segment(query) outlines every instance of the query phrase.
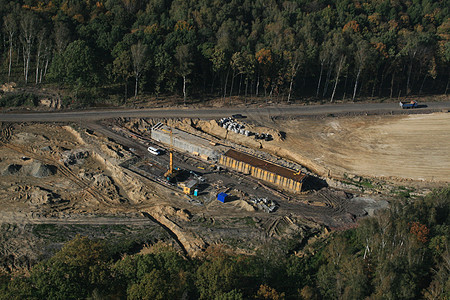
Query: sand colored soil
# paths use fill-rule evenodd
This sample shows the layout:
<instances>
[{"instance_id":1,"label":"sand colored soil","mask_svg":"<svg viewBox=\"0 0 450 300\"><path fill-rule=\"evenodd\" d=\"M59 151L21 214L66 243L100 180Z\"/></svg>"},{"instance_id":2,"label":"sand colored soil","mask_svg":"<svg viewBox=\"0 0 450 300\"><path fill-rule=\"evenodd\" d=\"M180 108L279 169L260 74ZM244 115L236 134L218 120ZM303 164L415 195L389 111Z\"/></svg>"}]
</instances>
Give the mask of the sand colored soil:
<instances>
[{"instance_id":1,"label":"sand colored soil","mask_svg":"<svg viewBox=\"0 0 450 300\"><path fill-rule=\"evenodd\" d=\"M316 119L276 120L275 128L286 132L286 139L282 144L284 155L303 162L308 166L322 173L329 173L336 176L343 176L343 174L353 174L370 177L450 182L450 113L436 113L434 114L398 116L365 116Z\"/></svg>"},{"instance_id":2,"label":"sand colored soil","mask_svg":"<svg viewBox=\"0 0 450 300\"><path fill-rule=\"evenodd\" d=\"M149 224L147 241L168 240L189 255L196 256L209 246L223 243L244 251L252 251L269 237L293 236L300 232L306 237L308 232L319 233L324 224L330 228L341 228L355 222L355 218L362 217L376 206L353 202L348 206L350 199L343 191L339 194L328 192L304 194L289 198L276 191L234 172L216 171L204 162L179 152L175 152L175 164L202 174L202 188L200 197L187 196L161 178L155 164L164 169L164 159L158 160L147 153L147 141L134 139L136 135L121 135L109 129L109 124L89 124L87 129L76 125L38 124L0 124L0 226L3 232L0 236L0 267L18 268L42 255L39 236L17 229L16 223L24 228L30 224L58 224L65 226L80 224L92 226L93 230L103 236L103 232L97 226L115 228L124 224ZM341 130L352 125L353 120L347 120L348 124L334 124L338 119L323 121L302 120L290 121L245 122L247 128L254 132L272 134L273 141L257 140L253 137L226 131L214 121L184 119L172 121L172 125L221 144L236 147L240 144L245 144L260 155L270 156L257 150L263 150L284 156L290 156L301 162L309 159L310 163L325 170L328 166L327 161L315 162L315 151L336 147L331 138L338 135L331 131L340 129L345 136L353 132ZM253 197L264 197L276 201L280 206L271 215L245 201ZM145 134L153 121L133 120L118 132L127 133L126 128ZM225 204L215 200L218 192L226 189L231 201ZM284 138L285 128L289 128L288 139ZM110 230L122 234L124 228ZM52 226L40 226L53 232ZM385 124L376 122L370 126L380 126ZM296 130L306 126L310 131ZM305 148L313 152L299 152ZM21 234L23 238L17 239L16 234ZM124 121L119 119L114 126Z\"/></svg>"}]
</instances>

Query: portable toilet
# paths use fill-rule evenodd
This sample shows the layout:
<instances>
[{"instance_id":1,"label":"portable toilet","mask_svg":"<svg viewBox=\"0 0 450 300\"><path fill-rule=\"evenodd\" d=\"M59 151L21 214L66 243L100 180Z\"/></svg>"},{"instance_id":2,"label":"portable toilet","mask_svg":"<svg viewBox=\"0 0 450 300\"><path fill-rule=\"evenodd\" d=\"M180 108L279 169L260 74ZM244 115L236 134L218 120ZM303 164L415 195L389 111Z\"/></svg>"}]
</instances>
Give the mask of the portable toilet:
<instances>
[{"instance_id":1,"label":"portable toilet","mask_svg":"<svg viewBox=\"0 0 450 300\"><path fill-rule=\"evenodd\" d=\"M217 196L217 200L223 203L227 202L226 201L226 199L228 195L225 193L219 193Z\"/></svg>"}]
</instances>

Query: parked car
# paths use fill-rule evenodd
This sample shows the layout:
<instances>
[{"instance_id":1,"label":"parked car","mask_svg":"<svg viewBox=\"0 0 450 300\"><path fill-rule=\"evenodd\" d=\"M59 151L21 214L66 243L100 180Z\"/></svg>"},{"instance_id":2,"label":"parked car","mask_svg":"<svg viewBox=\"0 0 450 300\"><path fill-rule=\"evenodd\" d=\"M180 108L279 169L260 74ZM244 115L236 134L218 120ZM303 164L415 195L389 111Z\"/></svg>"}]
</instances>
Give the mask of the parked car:
<instances>
[{"instance_id":1,"label":"parked car","mask_svg":"<svg viewBox=\"0 0 450 300\"><path fill-rule=\"evenodd\" d=\"M418 103L416 101L412 100L410 101L404 102L400 102L399 105L404 109L412 108L416 108L418 107Z\"/></svg>"},{"instance_id":2,"label":"parked car","mask_svg":"<svg viewBox=\"0 0 450 300\"><path fill-rule=\"evenodd\" d=\"M155 155L159 155L163 154L163 150L149 146L147 150L152 154Z\"/></svg>"}]
</instances>

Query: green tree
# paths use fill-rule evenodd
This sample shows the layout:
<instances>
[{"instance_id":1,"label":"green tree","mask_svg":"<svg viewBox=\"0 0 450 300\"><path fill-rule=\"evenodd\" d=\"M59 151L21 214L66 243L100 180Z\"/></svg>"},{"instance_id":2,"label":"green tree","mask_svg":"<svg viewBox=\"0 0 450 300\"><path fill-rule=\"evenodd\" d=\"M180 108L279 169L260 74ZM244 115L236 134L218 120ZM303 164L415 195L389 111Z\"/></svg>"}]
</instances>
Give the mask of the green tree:
<instances>
[{"instance_id":1,"label":"green tree","mask_svg":"<svg viewBox=\"0 0 450 300\"><path fill-rule=\"evenodd\" d=\"M116 59L114 60L113 65L113 69L112 71L114 76L118 79L124 82L124 100L126 101L127 97L128 83L129 78L131 78L133 74L132 75L132 70L131 55L129 51L122 51Z\"/></svg>"},{"instance_id":2,"label":"green tree","mask_svg":"<svg viewBox=\"0 0 450 300\"><path fill-rule=\"evenodd\" d=\"M328 73L323 91L323 96L325 96L327 89L330 73L331 75L331 67L333 62L332 57L332 40L330 36L327 36L327 38L324 43L322 43L319 54L320 66L320 71L316 92L316 97L318 97L320 91L324 69L327 64L329 65L329 71Z\"/></svg>"},{"instance_id":3,"label":"green tree","mask_svg":"<svg viewBox=\"0 0 450 300\"><path fill-rule=\"evenodd\" d=\"M25 83L29 82L28 81L28 75L30 67L31 57L31 53L38 25L37 18L32 12L28 11L22 11L19 22L21 31L20 40L23 46L24 64L24 73Z\"/></svg>"},{"instance_id":4,"label":"green tree","mask_svg":"<svg viewBox=\"0 0 450 300\"><path fill-rule=\"evenodd\" d=\"M177 299L181 298L183 290L178 290L174 289L175 283L171 281L171 280L167 273L161 270L152 270L148 273L146 273L138 283L131 285L127 292L128 298L132 300L136 299L149 300L155 299L156 300L173 299Z\"/></svg>"},{"instance_id":5,"label":"green tree","mask_svg":"<svg viewBox=\"0 0 450 300\"><path fill-rule=\"evenodd\" d=\"M172 248L163 246L162 247L154 246L153 253L144 255L127 256L112 265L112 273L114 274L115 282L118 291L126 291L129 298L137 299L149 297L149 299L162 297L166 295L165 299L173 299L180 298L183 293L189 293L193 286L191 279L189 263Z\"/></svg>"},{"instance_id":6,"label":"green tree","mask_svg":"<svg viewBox=\"0 0 450 300\"><path fill-rule=\"evenodd\" d=\"M145 62L147 51L147 46L140 41L138 43L131 46L131 56L133 64L133 71L135 78L135 90L134 97L136 98L138 93L138 89L139 81L146 67L146 60Z\"/></svg>"},{"instance_id":7,"label":"green tree","mask_svg":"<svg viewBox=\"0 0 450 300\"><path fill-rule=\"evenodd\" d=\"M215 75L221 78L221 74L227 67L226 53L222 50L216 47L212 52L210 58L209 58L212 64L212 69ZM214 89L214 78L211 89L212 92Z\"/></svg>"},{"instance_id":8,"label":"green tree","mask_svg":"<svg viewBox=\"0 0 450 300\"><path fill-rule=\"evenodd\" d=\"M8 277L2 278L2 281L5 280L4 282L0 283L0 300L17 299L39 299L36 294L32 286L30 279L26 277L18 275L12 278Z\"/></svg>"},{"instance_id":9,"label":"green tree","mask_svg":"<svg viewBox=\"0 0 450 300\"><path fill-rule=\"evenodd\" d=\"M357 75L356 75L354 87L353 92L352 101L354 101L356 96L356 94L358 87L359 80L362 72L371 58L373 57L370 51L371 50L370 46L368 42L362 39L357 42L356 46L355 57L355 66Z\"/></svg>"},{"instance_id":10,"label":"green tree","mask_svg":"<svg viewBox=\"0 0 450 300\"><path fill-rule=\"evenodd\" d=\"M3 17L4 24L3 29L8 37L9 50L8 51L8 81L10 80L12 65L13 48L13 44L14 38L17 33L17 22L15 16L11 13Z\"/></svg>"},{"instance_id":11,"label":"green tree","mask_svg":"<svg viewBox=\"0 0 450 300\"><path fill-rule=\"evenodd\" d=\"M345 37L340 33L336 32L333 36L333 40L332 57L336 64L336 71L335 69L336 75L334 85L331 97L330 102L333 102L336 93L336 89L339 82L340 75L343 70L344 69L347 58L347 46L345 42Z\"/></svg>"},{"instance_id":12,"label":"green tree","mask_svg":"<svg viewBox=\"0 0 450 300\"><path fill-rule=\"evenodd\" d=\"M203 262L198 268L196 274L196 279L195 283L200 295L200 299L213 299L222 295L223 294L231 291L239 286L239 270L238 265L234 262L232 258L225 254L218 254Z\"/></svg>"},{"instance_id":13,"label":"green tree","mask_svg":"<svg viewBox=\"0 0 450 300\"><path fill-rule=\"evenodd\" d=\"M84 41L95 56L94 70L98 79L93 85L110 83L118 78L111 76L106 78L104 70L112 71L114 62L121 51L130 51L132 45L141 41L153 55L147 56L138 83L139 90L175 93L176 89L178 65L175 55L177 46L190 45L193 66L185 82L190 81L188 90L219 92L222 97L239 94L244 80L251 93L261 94L263 83L267 94L285 94L289 100L295 92L300 96L316 95L329 96L334 99L351 91L354 99L358 95L374 95L377 89L379 96L395 93L394 89L405 90L409 93L447 92L450 85L448 52L449 46L449 9L446 1L381 1L377 2L327 1L283 1L279 0L255 1L185 1L153 0L149 1L125 0L91 1L27 1L4 1L0 3L0 13L4 26L4 42L0 48L0 54L4 59L4 78L18 74L17 67L23 62L23 82L29 82L29 70L35 68L40 80L45 77L47 64L66 66L61 57L68 44L76 39ZM271 49L274 60L269 72L263 75L266 64L256 64L255 73L248 76L236 67L232 53L257 53L262 49ZM336 55L336 35L340 36L348 50L345 56ZM370 60L361 65L362 41L369 46ZM47 28L48 39L38 42L38 34L43 27ZM302 65L297 69L294 55L300 49ZM62 74L60 81L72 87ZM10 15L22 17L11 23ZM56 56L48 55L53 47ZM385 87L390 78L390 90ZM239 77L239 89L235 83ZM353 45L347 41L349 35Z\"/></svg>"},{"instance_id":14,"label":"green tree","mask_svg":"<svg viewBox=\"0 0 450 300\"><path fill-rule=\"evenodd\" d=\"M402 41L403 46L400 52L405 58L408 66L407 70L406 93L409 94L412 92L411 83L413 79L413 67L416 65L420 65L428 62L431 58L432 49L435 47L435 42L433 37L427 34L422 32L413 31L404 33L400 40ZM428 71L429 67L425 69Z\"/></svg>"},{"instance_id":15,"label":"green tree","mask_svg":"<svg viewBox=\"0 0 450 300\"><path fill-rule=\"evenodd\" d=\"M109 257L101 243L90 240L86 237L78 236L76 238L65 244L61 250L48 260L40 263L34 267L31 273L31 279L33 287L35 288L37 297L43 299L75 299L86 298L96 289L107 292L109 288L110 278L107 262Z\"/></svg>"},{"instance_id":16,"label":"green tree","mask_svg":"<svg viewBox=\"0 0 450 300\"><path fill-rule=\"evenodd\" d=\"M242 80L245 79L245 97L247 96L248 84L249 80L251 79L255 72L255 66L256 62L254 56L250 53L246 51L237 52L232 55L231 61L231 65L233 69L237 74L241 76L240 83L239 81L238 95L240 95Z\"/></svg>"},{"instance_id":17,"label":"green tree","mask_svg":"<svg viewBox=\"0 0 450 300\"><path fill-rule=\"evenodd\" d=\"M39 67L41 67L41 60L42 56L46 54L48 55L49 49L48 45L50 41L49 37L48 36L47 28L44 27L38 34L37 37L36 61L36 68L35 83L37 84L41 82L42 80L42 75L43 69Z\"/></svg>"},{"instance_id":18,"label":"green tree","mask_svg":"<svg viewBox=\"0 0 450 300\"><path fill-rule=\"evenodd\" d=\"M323 296L328 299L362 299L369 295L369 281L364 271L364 265L362 257L352 255L347 239L338 234L330 243L324 251L328 263L321 266L317 274L317 282Z\"/></svg>"},{"instance_id":19,"label":"green tree","mask_svg":"<svg viewBox=\"0 0 450 300\"><path fill-rule=\"evenodd\" d=\"M187 45L182 45L177 47L176 50L175 57L178 62L178 73L183 79L183 100L185 106L186 104L187 92L186 87L187 81L187 77L192 71L192 65L193 67L192 58L192 53L189 47L189 45L185 44Z\"/></svg>"},{"instance_id":20,"label":"green tree","mask_svg":"<svg viewBox=\"0 0 450 300\"><path fill-rule=\"evenodd\" d=\"M285 297L284 293L279 293L274 289L266 285L261 285L255 297L256 299L267 300L281 300L285 299Z\"/></svg>"},{"instance_id":21,"label":"green tree","mask_svg":"<svg viewBox=\"0 0 450 300\"><path fill-rule=\"evenodd\" d=\"M434 270L433 278L429 285L423 292L424 298L428 300L437 299L448 299L450 296L450 253L448 249L448 242L447 240L446 251L442 254L441 259L442 263L438 264L436 270Z\"/></svg>"},{"instance_id":22,"label":"green tree","mask_svg":"<svg viewBox=\"0 0 450 300\"><path fill-rule=\"evenodd\" d=\"M54 35L55 49L57 54L59 54L63 53L67 46L70 42L70 31L66 23L62 22L56 22L54 30Z\"/></svg>"},{"instance_id":23,"label":"green tree","mask_svg":"<svg viewBox=\"0 0 450 300\"><path fill-rule=\"evenodd\" d=\"M50 68L48 76L52 80L65 83L73 87L92 86L98 83L98 78L97 71L95 68L95 58L93 52L84 40L76 40L68 45L64 52L59 55L57 54L54 59Z\"/></svg>"},{"instance_id":24,"label":"green tree","mask_svg":"<svg viewBox=\"0 0 450 300\"><path fill-rule=\"evenodd\" d=\"M173 92L176 84L176 76L174 76L175 70L175 66L173 60L173 58L168 52L162 44L157 50L155 57L156 80L155 91L158 96L162 91Z\"/></svg>"},{"instance_id":25,"label":"green tree","mask_svg":"<svg viewBox=\"0 0 450 300\"><path fill-rule=\"evenodd\" d=\"M235 289L232 290L228 292L217 295L214 299L215 300L241 300L245 299L243 294L237 290Z\"/></svg>"},{"instance_id":26,"label":"green tree","mask_svg":"<svg viewBox=\"0 0 450 300\"><path fill-rule=\"evenodd\" d=\"M304 62L304 55L300 48L296 50L297 51L291 52L286 51L284 57L284 58L287 62L287 66L286 71L289 82L289 90L287 100L288 104L290 102L291 96L293 90L293 86L294 80L301 66Z\"/></svg>"}]
</instances>

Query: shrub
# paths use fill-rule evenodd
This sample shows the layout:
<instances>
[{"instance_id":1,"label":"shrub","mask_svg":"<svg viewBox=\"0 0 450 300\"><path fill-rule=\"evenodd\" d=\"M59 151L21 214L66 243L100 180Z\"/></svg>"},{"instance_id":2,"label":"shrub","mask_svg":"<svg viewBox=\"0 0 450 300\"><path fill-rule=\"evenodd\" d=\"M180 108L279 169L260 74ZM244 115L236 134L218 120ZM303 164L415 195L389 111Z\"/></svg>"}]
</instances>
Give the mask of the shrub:
<instances>
[{"instance_id":1,"label":"shrub","mask_svg":"<svg viewBox=\"0 0 450 300\"><path fill-rule=\"evenodd\" d=\"M30 106L36 106L39 104L39 100L37 96L30 93L11 93L3 95L0 99L0 107L11 107Z\"/></svg>"}]
</instances>

